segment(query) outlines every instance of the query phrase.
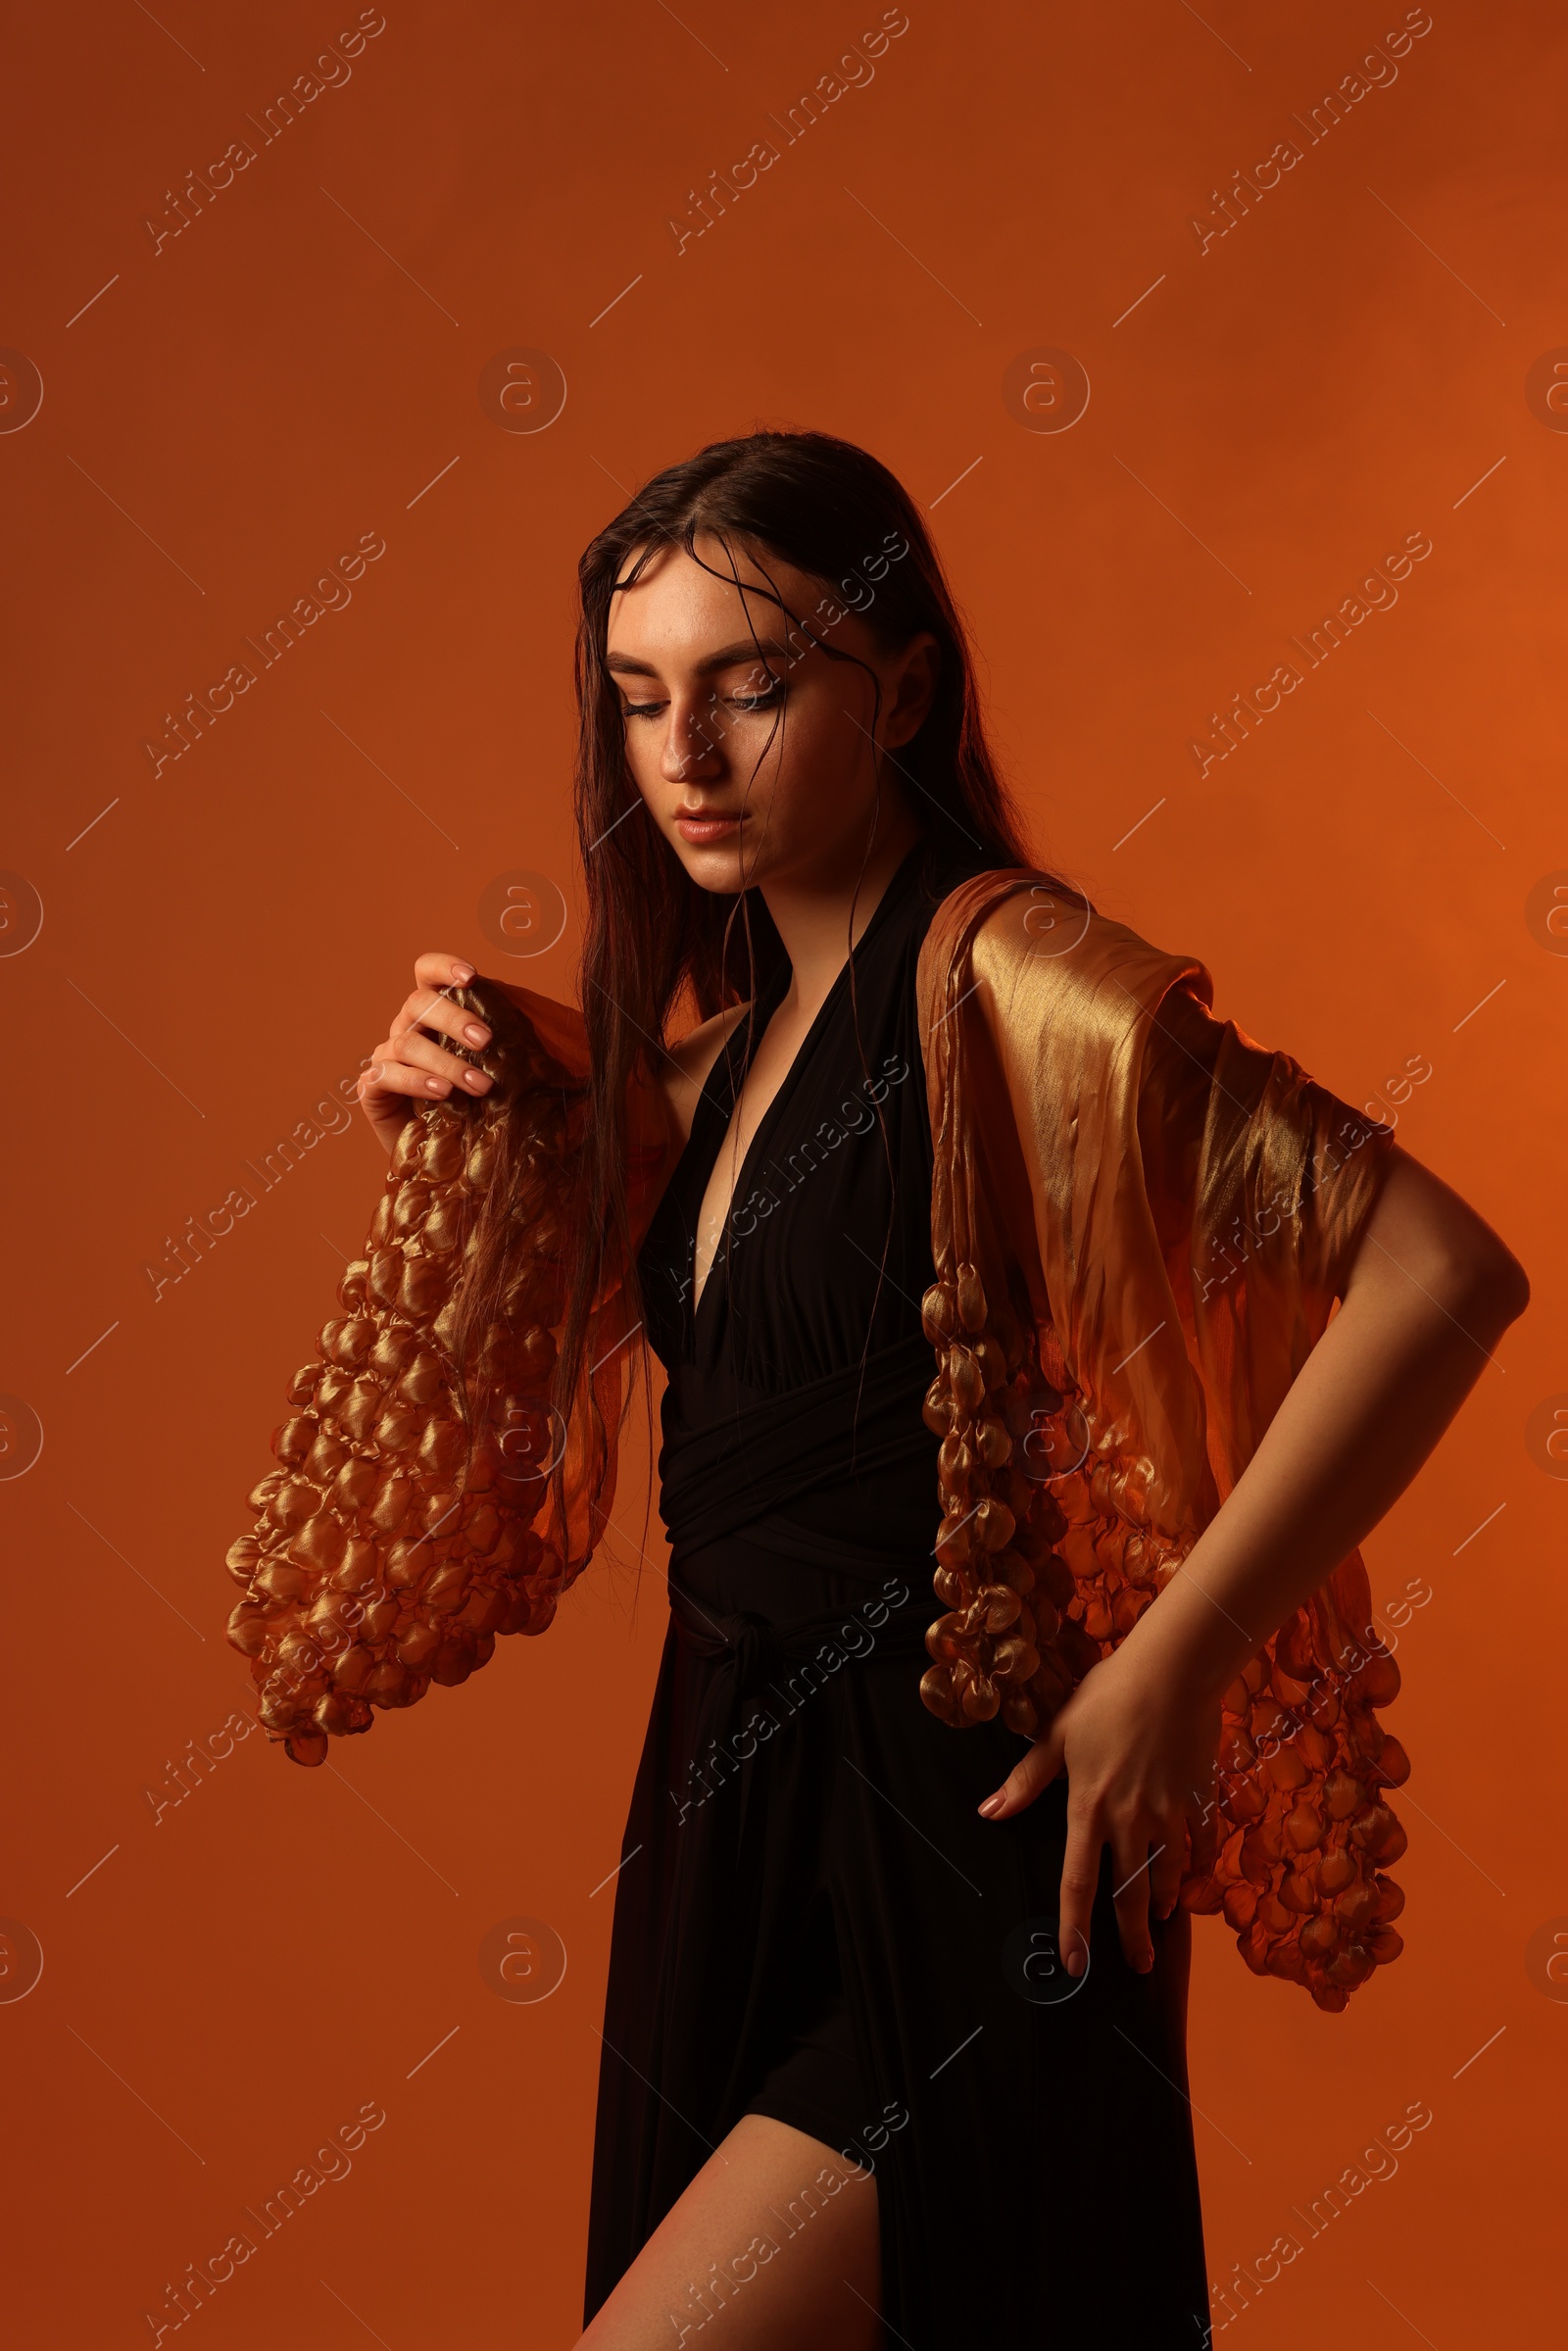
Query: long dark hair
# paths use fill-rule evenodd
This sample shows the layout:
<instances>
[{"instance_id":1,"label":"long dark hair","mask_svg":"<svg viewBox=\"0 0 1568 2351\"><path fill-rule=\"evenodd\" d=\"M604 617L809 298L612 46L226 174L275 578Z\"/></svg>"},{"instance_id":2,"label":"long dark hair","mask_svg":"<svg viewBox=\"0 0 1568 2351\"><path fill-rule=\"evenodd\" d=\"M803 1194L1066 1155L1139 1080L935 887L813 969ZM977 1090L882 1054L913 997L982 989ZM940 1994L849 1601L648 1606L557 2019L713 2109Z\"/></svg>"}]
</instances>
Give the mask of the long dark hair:
<instances>
[{"instance_id":1,"label":"long dark hair","mask_svg":"<svg viewBox=\"0 0 1568 2351\"><path fill-rule=\"evenodd\" d=\"M612 593L630 585L657 550L680 549L698 563L697 536L717 540L725 566L704 563L716 577L736 577L735 554L744 551L771 584L769 562L782 562L824 587L814 615L795 613L773 589L791 648L858 660L833 640L834 612L858 612L881 647L899 651L925 630L935 636L941 660L932 708L910 744L885 757L926 827L925 870L956 853L977 867L1030 864L1021 823L987 743L965 630L919 511L893 473L860 447L818 431L763 430L710 445L647 481L588 546L579 563L580 614L574 664L579 722L574 800L588 905L578 982L592 1063L585 1152L554 1386L557 1408L568 1414L591 1340L595 1295L618 1275L628 1332L644 1314L627 1202L625 1095L635 1063L664 1052L677 1004L703 1018L759 997L785 960L781 940L757 888L726 895L700 889L641 807L628 767L620 693L605 660ZM770 591L749 584L740 608Z\"/></svg>"}]
</instances>

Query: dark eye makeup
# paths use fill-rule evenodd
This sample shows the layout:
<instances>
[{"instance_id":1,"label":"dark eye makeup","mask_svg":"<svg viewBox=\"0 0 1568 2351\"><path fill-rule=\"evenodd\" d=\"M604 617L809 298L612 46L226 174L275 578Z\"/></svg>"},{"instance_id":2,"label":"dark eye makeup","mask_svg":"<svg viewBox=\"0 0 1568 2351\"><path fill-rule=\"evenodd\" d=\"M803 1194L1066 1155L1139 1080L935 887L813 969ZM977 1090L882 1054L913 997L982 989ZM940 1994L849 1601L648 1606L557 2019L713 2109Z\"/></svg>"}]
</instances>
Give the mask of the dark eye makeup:
<instances>
[{"instance_id":1,"label":"dark eye makeup","mask_svg":"<svg viewBox=\"0 0 1568 2351\"><path fill-rule=\"evenodd\" d=\"M789 689L785 680L771 675L768 683L755 691L738 693L720 698L736 710L747 714L773 710L785 703ZM620 713L624 719L652 719L668 708L665 699L638 703L621 698Z\"/></svg>"}]
</instances>

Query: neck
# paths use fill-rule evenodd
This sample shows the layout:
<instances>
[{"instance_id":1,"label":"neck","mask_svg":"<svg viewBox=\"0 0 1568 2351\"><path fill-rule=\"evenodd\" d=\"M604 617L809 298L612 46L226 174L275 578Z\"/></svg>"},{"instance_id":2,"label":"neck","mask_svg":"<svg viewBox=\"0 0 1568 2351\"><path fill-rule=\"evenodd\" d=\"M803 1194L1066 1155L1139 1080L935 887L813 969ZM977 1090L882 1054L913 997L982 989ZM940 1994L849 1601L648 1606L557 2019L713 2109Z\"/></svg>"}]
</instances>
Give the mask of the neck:
<instances>
[{"instance_id":1,"label":"neck","mask_svg":"<svg viewBox=\"0 0 1568 2351\"><path fill-rule=\"evenodd\" d=\"M783 1003L812 1012L825 999L848 955L852 939L858 944L895 872L925 830L901 799L887 809L862 867L858 852L839 870L769 880L760 890L781 938L792 968L792 980Z\"/></svg>"}]
</instances>

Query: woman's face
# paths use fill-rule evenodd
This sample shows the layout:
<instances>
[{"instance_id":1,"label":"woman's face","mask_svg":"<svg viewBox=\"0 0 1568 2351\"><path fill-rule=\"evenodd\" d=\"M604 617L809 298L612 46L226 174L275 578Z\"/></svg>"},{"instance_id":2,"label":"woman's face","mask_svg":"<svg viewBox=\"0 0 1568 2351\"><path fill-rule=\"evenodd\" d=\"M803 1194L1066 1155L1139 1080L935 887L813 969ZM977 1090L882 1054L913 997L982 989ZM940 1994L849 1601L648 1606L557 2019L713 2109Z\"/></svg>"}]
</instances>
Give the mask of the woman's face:
<instances>
[{"instance_id":1,"label":"woman's face","mask_svg":"<svg viewBox=\"0 0 1568 2351\"><path fill-rule=\"evenodd\" d=\"M895 653L880 647L863 618L824 596L823 584L764 553L766 570L732 541L737 588L721 542L699 533L696 563L682 550L660 549L632 587L612 596L606 660L621 697L628 771L654 820L699 887L726 893L771 880L831 882L859 868L879 804L873 747L874 673L882 688L874 744L894 754L913 736L930 708L939 656L935 637L925 632ZM904 806L898 768L889 762L881 775L879 836ZM817 638L868 666L829 658Z\"/></svg>"}]
</instances>

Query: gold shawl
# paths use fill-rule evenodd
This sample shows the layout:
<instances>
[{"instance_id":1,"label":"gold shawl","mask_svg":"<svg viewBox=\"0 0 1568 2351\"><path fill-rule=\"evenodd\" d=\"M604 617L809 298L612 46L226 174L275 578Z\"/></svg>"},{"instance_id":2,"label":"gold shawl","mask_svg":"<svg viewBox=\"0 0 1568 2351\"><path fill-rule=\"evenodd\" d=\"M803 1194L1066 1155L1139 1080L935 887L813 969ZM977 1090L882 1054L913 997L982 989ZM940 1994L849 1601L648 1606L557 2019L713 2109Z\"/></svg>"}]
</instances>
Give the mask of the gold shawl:
<instances>
[{"instance_id":1,"label":"gold shawl","mask_svg":"<svg viewBox=\"0 0 1568 2351\"><path fill-rule=\"evenodd\" d=\"M925 1311L940 1366L926 1414L944 1436L936 1590L950 1611L931 1631L925 1702L952 1724L993 1715L1033 1734L1151 1603L1236 1482L1332 1311L1386 1167L1391 1136L1211 1011L1212 982L1200 962L1162 952L1038 874L1015 868L962 884L936 912L920 957L917 984L934 1142L933 1252L938 1278ZM1182 1889L1187 1908L1225 1911L1250 1967L1299 1981L1329 2009L1399 1948L1400 1892L1375 1866L1397 1860L1406 1837L1380 1795L1409 1765L1373 1711L1397 1693L1398 1670L1371 1628L1369 1586L1352 1552L1250 1662L1225 1695L1217 1803Z\"/></svg>"},{"instance_id":2,"label":"gold shawl","mask_svg":"<svg viewBox=\"0 0 1568 2351\"><path fill-rule=\"evenodd\" d=\"M1160 951L1032 869L1003 869L960 886L937 908L918 962L917 989L934 1147L932 1235L937 1280L923 1304L936 1369L925 1417L942 1436L939 1535L924 1703L955 1728L995 1716L1032 1736L1152 1600L1237 1480L1330 1314L1386 1166L1390 1136L1209 1009L1213 986L1201 963ZM452 994L492 1025L487 1097L420 1104L401 1136L368 1240L272 1442L278 1463L250 1495L257 1526L228 1554L242 1597L229 1636L253 1663L264 1724L296 1762L319 1763L329 1740L483 1665L499 1632L540 1633L595 1549L612 1502L629 1348L618 1288L600 1296L586 1373L564 1420L548 1403L586 1108L587 1045L578 1012L531 992L482 978ZM1372 1631L1366 1572L1353 1552L1257 1654L1226 1694L1216 1802L1182 1887L1187 1908L1224 1911L1250 1967L1300 1982L1329 2009L1398 1949L1399 1889L1379 1872L1406 1842L1381 1792L1409 1769L1373 1711L1396 1694L1398 1670ZM468 1440L450 1364L456 1276L480 1218L512 1224L516 1271L479 1357ZM627 1097L633 1234L641 1239L680 1146L646 1068ZM564 1510L549 1473L564 1455Z\"/></svg>"}]
</instances>

